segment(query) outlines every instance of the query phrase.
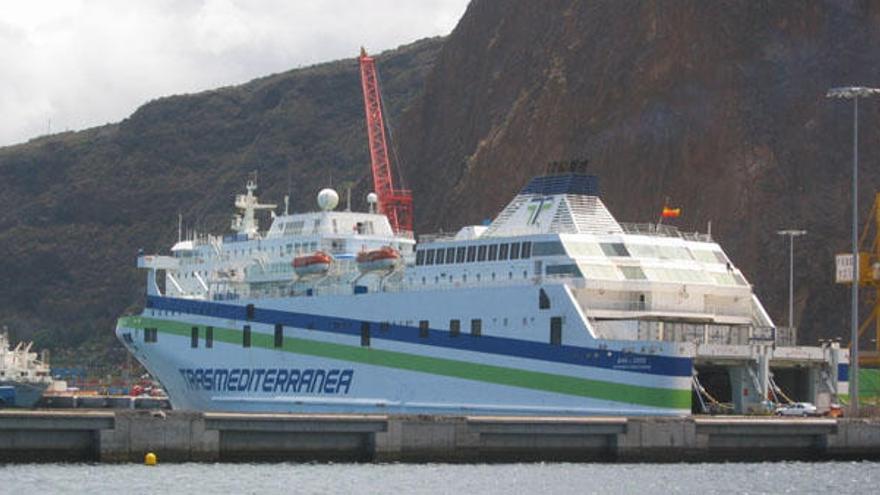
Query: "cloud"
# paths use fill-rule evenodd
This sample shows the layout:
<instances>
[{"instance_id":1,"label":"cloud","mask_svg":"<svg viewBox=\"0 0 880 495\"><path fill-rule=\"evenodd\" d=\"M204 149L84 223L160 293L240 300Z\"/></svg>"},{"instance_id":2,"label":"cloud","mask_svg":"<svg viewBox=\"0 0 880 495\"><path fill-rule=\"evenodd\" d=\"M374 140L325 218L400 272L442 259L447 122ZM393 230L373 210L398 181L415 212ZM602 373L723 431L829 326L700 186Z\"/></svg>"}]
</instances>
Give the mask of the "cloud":
<instances>
[{"instance_id":1,"label":"cloud","mask_svg":"<svg viewBox=\"0 0 880 495\"><path fill-rule=\"evenodd\" d=\"M323 0L163 0L128 2L109 0L38 0L7 3L0 21L0 64L5 70L0 82L0 147L51 132L80 129L121 120L146 101L170 94L179 94L246 82L250 79L324 61L356 56L361 44L374 53L429 36L448 34L465 10L468 0Z\"/></svg>"}]
</instances>

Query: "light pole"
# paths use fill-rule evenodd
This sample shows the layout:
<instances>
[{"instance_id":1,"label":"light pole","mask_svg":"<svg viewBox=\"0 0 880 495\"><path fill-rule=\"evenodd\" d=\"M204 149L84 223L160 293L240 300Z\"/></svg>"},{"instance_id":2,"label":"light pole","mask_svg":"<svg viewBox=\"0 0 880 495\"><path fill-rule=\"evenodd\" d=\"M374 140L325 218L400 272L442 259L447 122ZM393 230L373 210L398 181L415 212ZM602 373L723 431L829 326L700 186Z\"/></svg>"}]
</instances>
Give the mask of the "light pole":
<instances>
[{"instance_id":1,"label":"light pole","mask_svg":"<svg viewBox=\"0 0 880 495\"><path fill-rule=\"evenodd\" d=\"M777 231L777 234L789 237L790 251L789 262L789 289L788 322L789 328L794 328L793 317L793 296L794 292L793 271L793 248L794 238L807 234L807 230L786 229L788 230L781 230Z\"/></svg>"},{"instance_id":2,"label":"light pole","mask_svg":"<svg viewBox=\"0 0 880 495\"><path fill-rule=\"evenodd\" d=\"M834 98L852 99L854 106L853 163L852 198L852 256L853 272L851 294L851 334L849 380L850 414L854 416L858 414L859 404L858 375L859 369L858 354L858 292L859 280L858 245L858 106L858 98L866 98L880 94L880 89L875 88L850 86L850 87L830 88L825 97Z\"/></svg>"}]
</instances>

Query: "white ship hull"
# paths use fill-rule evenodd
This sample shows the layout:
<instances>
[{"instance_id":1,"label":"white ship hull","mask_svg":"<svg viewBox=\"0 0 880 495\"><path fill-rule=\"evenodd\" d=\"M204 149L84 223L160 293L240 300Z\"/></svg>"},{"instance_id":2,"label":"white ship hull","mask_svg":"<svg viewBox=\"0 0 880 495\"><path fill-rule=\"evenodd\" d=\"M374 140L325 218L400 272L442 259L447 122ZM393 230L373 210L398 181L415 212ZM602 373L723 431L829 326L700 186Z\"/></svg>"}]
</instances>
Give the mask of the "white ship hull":
<instances>
[{"instance_id":1,"label":"white ship hull","mask_svg":"<svg viewBox=\"0 0 880 495\"><path fill-rule=\"evenodd\" d=\"M567 295L563 285L544 288L560 306L543 314L536 312L536 286L416 293L377 294L260 300L251 320L246 319L246 300L236 305L153 298L143 317L122 319L117 331L139 360L162 382L175 408L217 411L362 412L506 414L627 414L682 415L690 413L692 345L652 342L649 353L629 352L626 343L591 339L574 304L563 305ZM549 344L550 317L564 318L561 346ZM143 328L157 328L160 334L155 343L143 343ZM452 318L464 322L459 336L452 337L446 327ZM275 323L284 325L284 344L276 349L274 339ZM483 336L470 335L470 320L481 319ZM425 338L419 335L418 321L435 322ZM251 347L242 347L244 325L251 326ZM206 327L213 326L213 346L205 348ZM363 345L361 327L369 324L369 345ZM198 347L192 347L192 326L199 328ZM382 315L398 315L384 326ZM198 314L216 312L219 317Z\"/></svg>"}]
</instances>

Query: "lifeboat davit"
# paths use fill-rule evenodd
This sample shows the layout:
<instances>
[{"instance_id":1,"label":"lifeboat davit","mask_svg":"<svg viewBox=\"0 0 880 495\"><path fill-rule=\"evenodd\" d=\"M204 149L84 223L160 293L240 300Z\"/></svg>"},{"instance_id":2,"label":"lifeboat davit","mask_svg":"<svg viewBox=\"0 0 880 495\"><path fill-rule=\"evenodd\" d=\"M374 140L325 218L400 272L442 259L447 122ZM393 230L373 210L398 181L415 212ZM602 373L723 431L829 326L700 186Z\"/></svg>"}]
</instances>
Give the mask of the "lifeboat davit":
<instances>
[{"instance_id":1,"label":"lifeboat davit","mask_svg":"<svg viewBox=\"0 0 880 495\"><path fill-rule=\"evenodd\" d=\"M328 272L333 260L331 256L321 251L317 251L309 255L295 257L292 263L295 273L300 276L315 275L322 275Z\"/></svg>"},{"instance_id":2,"label":"lifeboat davit","mask_svg":"<svg viewBox=\"0 0 880 495\"><path fill-rule=\"evenodd\" d=\"M391 271L396 267L400 258L400 253L393 248L387 246L373 250L359 252L356 259L359 270L363 273L378 271Z\"/></svg>"}]
</instances>

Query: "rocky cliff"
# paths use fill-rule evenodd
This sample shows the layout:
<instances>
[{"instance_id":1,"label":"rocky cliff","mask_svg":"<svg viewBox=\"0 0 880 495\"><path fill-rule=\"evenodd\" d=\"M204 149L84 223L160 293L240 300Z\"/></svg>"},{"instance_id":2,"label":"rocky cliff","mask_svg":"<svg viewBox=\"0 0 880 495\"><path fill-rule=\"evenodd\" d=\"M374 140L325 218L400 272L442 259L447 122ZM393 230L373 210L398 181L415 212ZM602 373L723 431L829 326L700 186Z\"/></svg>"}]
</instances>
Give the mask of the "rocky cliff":
<instances>
[{"instance_id":1,"label":"rocky cliff","mask_svg":"<svg viewBox=\"0 0 880 495\"><path fill-rule=\"evenodd\" d=\"M801 324L802 341L814 343L817 336L848 335L848 290L833 283L833 255L849 247L852 105L823 97L828 87L855 84L880 86L880 1L727 1L561 0L506 2L475 0L447 40L415 104L405 113L401 141L415 195L418 230L450 229L462 222L477 223L494 215L526 180L554 159L589 158L589 171L600 176L605 201L621 221L655 221L666 198L684 211L677 224L684 229L706 231L710 221L713 233L751 281L778 324L786 324L788 248L776 230L795 227L810 231L796 243L796 322ZM861 104L861 188L863 218L880 183L880 98Z\"/></svg>"},{"instance_id":2,"label":"rocky cliff","mask_svg":"<svg viewBox=\"0 0 880 495\"><path fill-rule=\"evenodd\" d=\"M880 1L699 1L571 0L517 1L475 0L447 41L427 40L386 54L379 59L387 105L397 129L404 174L415 193L417 229L422 233L492 218L525 181L556 159L589 158L589 171L600 176L605 201L621 221L654 221L665 199L683 209L680 228L712 232L751 281L778 323L785 323L787 247L775 230L792 227L810 230L797 244L796 315L804 342L846 333L848 291L833 284L833 254L848 249L852 105L823 97L829 87L847 84L880 85ZM352 59L271 76L241 86L151 101L121 123L80 132L45 137L0 151L0 320L24 336L41 328L40 344L71 348L97 335L97 348L106 343L118 313L138 306L144 280L132 266L137 249L164 250L177 236L176 214L182 213L188 228L216 232L226 229L232 197L250 170L260 170L261 197L276 202L290 189L295 210L311 206L313 192L323 185L356 182L355 198L368 188L368 159L356 62ZM880 185L880 99L861 105L861 196L863 214Z\"/></svg>"},{"instance_id":3,"label":"rocky cliff","mask_svg":"<svg viewBox=\"0 0 880 495\"><path fill-rule=\"evenodd\" d=\"M177 238L177 213L183 214L185 228L206 232L227 232L233 208L233 195L242 192L248 173L258 170L261 199L281 204L285 191L292 191L291 209L303 210L313 208L315 191L330 184L355 183L355 198L362 198L369 185L369 161L357 59L350 59L270 76L242 85L192 95L174 96L148 102L123 122L85 131L37 138L25 144L0 149L0 306L0 325L7 325L17 338L28 338L37 331L38 347L49 346L57 350L71 349L94 338L97 357L106 348L119 313L141 304L145 277L133 267L138 249L166 251ZM392 123L419 90L443 40L429 39L382 54L376 59L382 70L386 104Z\"/></svg>"}]
</instances>

